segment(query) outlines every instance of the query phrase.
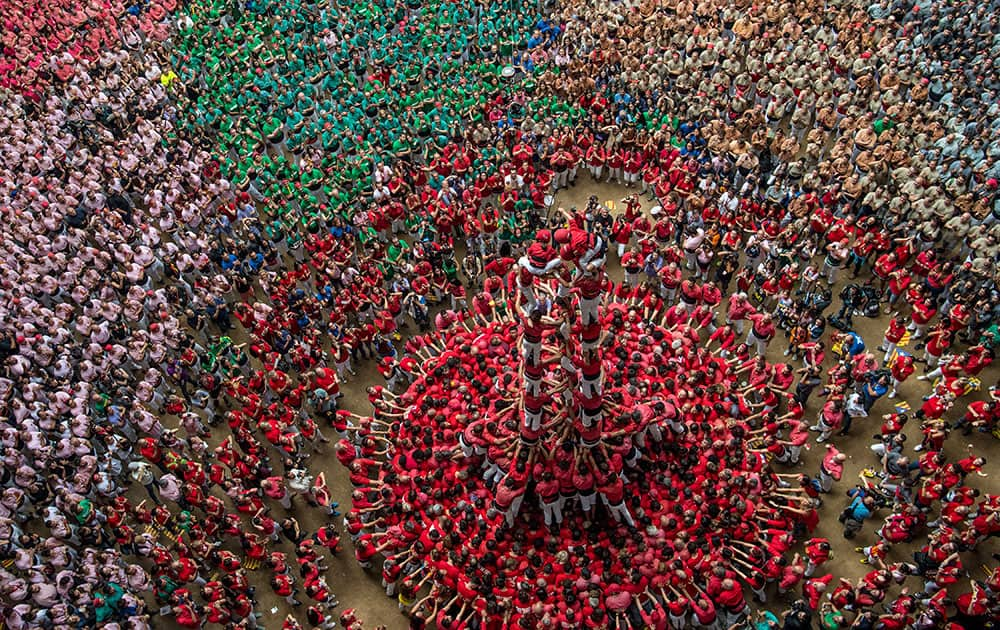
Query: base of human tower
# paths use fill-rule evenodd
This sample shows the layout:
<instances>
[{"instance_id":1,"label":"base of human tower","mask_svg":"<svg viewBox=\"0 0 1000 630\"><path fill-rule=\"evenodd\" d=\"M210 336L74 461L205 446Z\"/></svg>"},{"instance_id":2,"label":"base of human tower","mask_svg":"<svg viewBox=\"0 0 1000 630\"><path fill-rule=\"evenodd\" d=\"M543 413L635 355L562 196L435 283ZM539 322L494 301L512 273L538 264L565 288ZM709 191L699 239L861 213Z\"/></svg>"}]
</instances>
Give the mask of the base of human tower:
<instances>
[{"instance_id":1,"label":"base of human tower","mask_svg":"<svg viewBox=\"0 0 1000 630\"><path fill-rule=\"evenodd\" d=\"M544 299L559 292L556 280L542 276L532 310L545 312L540 362L545 368L537 401L525 402L523 322L531 313L512 273L509 292L501 280L493 277L466 317L408 343L417 358L405 393L373 392L374 416L354 419L347 438L338 444L338 458L352 470L354 508L346 517L359 561L365 566L383 557L383 581L408 613L444 628L458 628L475 616L487 627L540 628L548 617L555 627L641 627L683 598L694 608L715 606L720 619L736 618L745 606L741 584L762 588L755 566L763 566L759 543L788 532L785 549L795 527L803 527L804 499L769 469L764 451L745 420L737 420L738 409L746 410L736 366L706 349L702 332L682 323L666 329L658 320L666 310L656 295L640 288L611 287L600 308L603 423L596 438L582 423L579 401L581 376L568 358L581 324L575 302ZM542 406L539 430L525 435L525 404Z\"/></svg>"}]
</instances>

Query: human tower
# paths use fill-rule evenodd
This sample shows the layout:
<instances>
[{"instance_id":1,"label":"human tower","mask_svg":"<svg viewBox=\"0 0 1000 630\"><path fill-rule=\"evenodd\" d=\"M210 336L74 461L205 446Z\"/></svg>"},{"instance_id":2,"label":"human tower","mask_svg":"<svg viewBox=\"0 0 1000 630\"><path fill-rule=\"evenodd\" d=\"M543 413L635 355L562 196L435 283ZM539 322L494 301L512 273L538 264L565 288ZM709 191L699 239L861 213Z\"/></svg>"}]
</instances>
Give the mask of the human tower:
<instances>
[{"instance_id":1,"label":"human tower","mask_svg":"<svg viewBox=\"0 0 1000 630\"><path fill-rule=\"evenodd\" d=\"M627 628L631 615L664 613L670 602L711 614L739 616L745 607L741 583L760 590L760 540L771 540L778 558L791 546L795 521L808 512L808 500L771 471L747 418L737 419L739 365L707 351L696 329L679 317L666 327L667 310L649 290L612 284L605 270L606 243L580 225L539 231L507 278L491 278L467 318L410 341L407 349L422 360L411 364L411 380L404 393L373 389L374 415L356 421L338 447L339 459L355 473L354 508L345 519L364 567L383 556L383 584L414 616L447 628L476 617L503 620L504 627L534 627L546 616L573 622L605 620Z\"/></svg>"}]
</instances>

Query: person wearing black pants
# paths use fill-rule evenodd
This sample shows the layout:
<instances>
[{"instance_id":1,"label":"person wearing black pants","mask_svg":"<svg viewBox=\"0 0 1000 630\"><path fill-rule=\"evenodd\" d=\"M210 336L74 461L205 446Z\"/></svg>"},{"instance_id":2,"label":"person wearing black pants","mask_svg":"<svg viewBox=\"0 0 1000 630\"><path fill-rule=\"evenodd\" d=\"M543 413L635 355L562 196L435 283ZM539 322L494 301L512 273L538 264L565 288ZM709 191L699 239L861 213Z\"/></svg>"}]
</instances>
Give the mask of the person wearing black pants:
<instances>
[{"instance_id":1,"label":"person wearing black pants","mask_svg":"<svg viewBox=\"0 0 1000 630\"><path fill-rule=\"evenodd\" d=\"M818 366L811 366L797 370L801 376L795 390L794 399L797 403L804 407L815 388L821 384L820 369Z\"/></svg>"}]
</instances>

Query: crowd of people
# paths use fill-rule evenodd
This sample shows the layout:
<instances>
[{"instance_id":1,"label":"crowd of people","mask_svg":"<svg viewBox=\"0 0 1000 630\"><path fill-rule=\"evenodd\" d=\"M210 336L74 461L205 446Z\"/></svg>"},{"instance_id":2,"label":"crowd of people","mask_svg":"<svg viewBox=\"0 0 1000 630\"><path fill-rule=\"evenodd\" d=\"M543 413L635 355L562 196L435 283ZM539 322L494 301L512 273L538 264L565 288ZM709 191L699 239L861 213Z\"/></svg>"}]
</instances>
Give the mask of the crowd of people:
<instances>
[{"instance_id":1,"label":"crowd of people","mask_svg":"<svg viewBox=\"0 0 1000 630\"><path fill-rule=\"evenodd\" d=\"M181 627L261 628L260 588L288 602L284 628L363 627L353 610L343 611L324 571L346 528L361 566L380 566L386 587L417 627L675 627L770 624L793 628L978 627L997 616L998 572L968 580L972 559L1000 529L997 496L966 484L967 474L986 474L980 448L1000 419L996 388L982 382L1000 339L1000 218L995 5L969 2L779 3L665 1L510 3L172 0L128 3L3 2L0 146L0 381L2 620L7 628L152 627L168 616ZM873 569L860 581L817 575L831 544L810 534L824 502L837 504L847 537L867 536L860 552ZM847 491L837 439L863 423L884 396L869 478L838 503L826 493ZM360 362L377 362L387 385L369 390L374 416L354 416L337 403ZM557 191L594 179L631 188L621 203L559 209ZM356 489L342 523L314 454L334 449ZM825 455L815 476L797 469L812 430ZM588 252L623 269L621 283L590 275ZM883 340L865 339L852 324L863 316L888 319ZM776 618L771 583L800 599ZM909 379L929 381L924 400L898 397ZM914 550L912 563L889 560L893 544ZM920 444L907 443L906 422L920 423Z\"/></svg>"}]
</instances>

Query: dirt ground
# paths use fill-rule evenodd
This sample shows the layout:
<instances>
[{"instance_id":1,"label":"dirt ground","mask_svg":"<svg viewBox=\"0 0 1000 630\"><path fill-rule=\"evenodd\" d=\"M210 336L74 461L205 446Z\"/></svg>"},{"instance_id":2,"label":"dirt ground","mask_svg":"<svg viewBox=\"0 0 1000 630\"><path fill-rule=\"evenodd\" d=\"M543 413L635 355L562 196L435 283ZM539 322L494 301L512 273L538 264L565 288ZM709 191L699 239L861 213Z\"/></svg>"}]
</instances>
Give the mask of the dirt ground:
<instances>
[{"instance_id":1,"label":"dirt ground","mask_svg":"<svg viewBox=\"0 0 1000 630\"><path fill-rule=\"evenodd\" d=\"M915 410L920 406L921 396L929 390L928 383L915 380L916 375L904 384L895 400L882 399L875 406L869 419L855 422L849 437L831 437L831 442L848 455L844 478L824 500L819 528L814 535L830 538L834 548L834 557L823 569L836 575L855 579L870 570L858 561L862 556L853 551L854 546L871 544L875 539L875 531L888 510L881 510L878 520L870 520L854 541L844 540L836 517L847 503L845 492L856 483L861 470L877 463L869 448L872 435L878 432L879 417L904 399ZM365 573L355 562L349 537L345 536L341 554L330 563L327 581L341 602L340 610L355 608L369 629L381 624L392 630L408 628L406 620L398 611L396 601L385 596L377 569ZM956 433L950 437L946 450L953 459L961 457L966 445L972 443L977 453L987 457L989 477L970 476L968 483L985 491L1000 492L997 469L993 464L1000 456L1000 444L989 434L974 433L966 439ZM582 172L576 185L556 196L556 206L585 206L590 195L594 194L602 201L613 199L616 203L631 191L618 185L595 182ZM371 413L364 389L369 385L384 382L372 361L354 366L358 374L342 385L341 407L360 414ZM280 598L275 597L267 582L268 572L262 568L254 573L263 626L268 630L278 629L286 614L292 611ZM349 508L350 483L332 454L312 456L310 467L315 474L324 470L334 496L344 510ZM878 319L854 318L856 330L863 336L868 348L876 348L881 341L889 317L882 315ZM967 554L962 558L972 578L983 578L982 564L991 563L990 554L1000 550L996 539L981 549L977 558ZM801 471L816 474L824 447L814 443L811 450L803 452L803 466L782 469L778 472ZM305 530L316 530L323 518L320 511L298 504L292 508ZM779 335L769 348L768 359L773 362L783 362L784 338ZM895 560L908 559L914 548L902 544L894 548L890 557ZM1000 370L994 365L982 375L984 389L997 381ZM609 272L616 281L622 278L616 255L609 254ZM910 445L919 443L917 421L906 426ZM812 395L807 417L817 412L821 396ZM772 594L768 604L777 611L783 610L784 603ZM922 586L916 579L907 584L913 590ZM304 622L303 607L295 611ZM643 198L644 209L653 205ZM275 506L276 518L283 510ZM836 298L831 309L840 306ZM960 404L952 414L961 412Z\"/></svg>"}]
</instances>

